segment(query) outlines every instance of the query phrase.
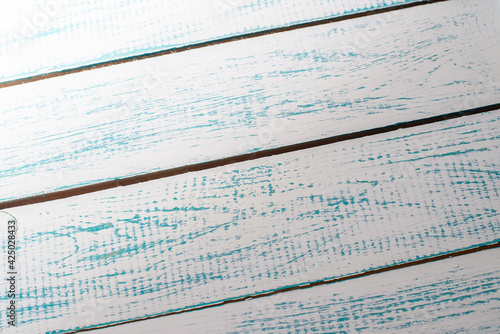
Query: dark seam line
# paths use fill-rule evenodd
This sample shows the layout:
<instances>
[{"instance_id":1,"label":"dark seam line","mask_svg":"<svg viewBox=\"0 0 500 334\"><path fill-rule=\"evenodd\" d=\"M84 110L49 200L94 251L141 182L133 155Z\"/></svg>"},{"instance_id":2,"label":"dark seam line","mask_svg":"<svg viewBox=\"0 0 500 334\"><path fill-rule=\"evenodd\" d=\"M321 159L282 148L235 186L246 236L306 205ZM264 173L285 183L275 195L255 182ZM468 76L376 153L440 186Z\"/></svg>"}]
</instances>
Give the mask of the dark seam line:
<instances>
[{"instance_id":1,"label":"dark seam line","mask_svg":"<svg viewBox=\"0 0 500 334\"><path fill-rule=\"evenodd\" d=\"M148 320L174 315L206 309L245 301L274 295L282 293L305 289L324 285L331 284L364 277L410 267L466 255L475 253L486 250L500 248L500 241L495 243L478 246L471 248L431 257L377 269L369 270L361 273L304 284L302 285L287 287L253 295L231 299L209 304L166 313L158 315L111 324L89 328L79 329L64 333L68 334L77 333L90 331L112 327Z\"/></svg>"},{"instance_id":2,"label":"dark seam line","mask_svg":"<svg viewBox=\"0 0 500 334\"><path fill-rule=\"evenodd\" d=\"M90 193L159 179L192 172L200 171L223 166L257 159L326 145L349 140L380 134L402 129L425 125L457 118L491 111L500 109L500 103L491 105L422 119L405 122L353 133L334 136L322 139L306 142L230 157L179 167L108 181L57 191L47 193L8 201L0 202L0 210L16 207L46 202Z\"/></svg>"},{"instance_id":3,"label":"dark seam line","mask_svg":"<svg viewBox=\"0 0 500 334\"><path fill-rule=\"evenodd\" d=\"M356 13L310 22L277 28L273 28L261 31L213 40L159 51L102 62L78 67L70 69L62 70L4 82L0 83L0 89L18 85L61 76L114 65L176 53L202 48L215 45L258 37L278 33L337 22L378 14L440 2L448 1L450 0L420 0L419 2L415 2L403 4Z\"/></svg>"}]
</instances>

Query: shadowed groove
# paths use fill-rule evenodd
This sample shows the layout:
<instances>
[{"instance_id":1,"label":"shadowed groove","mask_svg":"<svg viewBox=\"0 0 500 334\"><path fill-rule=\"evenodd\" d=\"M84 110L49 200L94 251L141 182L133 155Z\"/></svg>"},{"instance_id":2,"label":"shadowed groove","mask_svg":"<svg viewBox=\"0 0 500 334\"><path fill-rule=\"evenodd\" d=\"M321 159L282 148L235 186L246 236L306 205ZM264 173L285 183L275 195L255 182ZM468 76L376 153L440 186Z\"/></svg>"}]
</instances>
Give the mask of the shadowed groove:
<instances>
[{"instance_id":1,"label":"shadowed groove","mask_svg":"<svg viewBox=\"0 0 500 334\"><path fill-rule=\"evenodd\" d=\"M130 320L117 323L80 329L63 333L69 334L92 331L147 320L174 315L195 311L207 309L214 307L241 302L251 299L266 297L281 293L294 291L330 284L337 283L353 279L360 278L419 265L457 257L492 249L500 248L500 242L496 242L465 249L412 261L376 269L370 270L356 274L350 275L292 286L282 288L274 290L217 302L170 312L153 316Z\"/></svg>"},{"instance_id":2,"label":"shadowed groove","mask_svg":"<svg viewBox=\"0 0 500 334\"><path fill-rule=\"evenodd\" d=\"M192 172L205 170L236 163L302 150L369 136L385 133L401 129L414 127L444 121L461 117L483 113L500 109L500 103L491 105L475 108L422 119L399 123L377 128L310 141L241 155L214 160L206 162L178 167L109 181L42 194L35 196L0 202L0 210L15 207L40 203L61 199L118 187L155 180L163 178Z\"/></svg>"},{"instance_id":3,"label":"shadowed groove","mask_svg":"<svg viewBox=\"0 0 500 334\"><path fill-rule=\"evenodd\" d=\"M42 80L66 75L130 62L145 59L207 47L242 40L283 32L322 25L337 22L384 13L435 3L448 1L450 0L428 0L402 4L388 7L369 10L364 12L348 14L336 17L298 24L283 27L267 29L266 30L217 39L199 43L191 44L185 46L173 48L112 60L48 73L8 81L0 82L0 89Z\"/></svg>"}]
</instances>

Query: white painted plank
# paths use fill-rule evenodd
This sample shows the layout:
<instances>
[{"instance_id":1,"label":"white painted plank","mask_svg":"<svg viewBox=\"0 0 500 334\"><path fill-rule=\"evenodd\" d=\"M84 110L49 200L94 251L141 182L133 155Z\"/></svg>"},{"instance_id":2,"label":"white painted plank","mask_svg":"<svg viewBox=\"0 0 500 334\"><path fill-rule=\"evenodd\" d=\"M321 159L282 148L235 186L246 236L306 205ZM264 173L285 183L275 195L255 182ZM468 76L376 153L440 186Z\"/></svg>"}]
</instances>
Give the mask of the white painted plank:
<instances>
[{"instance_id":1,"label":"white painted plank","mask_svg":"<svg viewBox=\"0 0 500 334\"><path fill-rule=\"evenodd\" d=\"M296 291L198 311L98 330L91 332L97 334L139 333L164 333L166 328L171 333L307 333L311 332L332 333L500 333L500 250L494 249L464 256L421 265L338 283Z\"/></svg>"},{"instance_id":2,"label":"white painted plank","mask_svg":"<svg viewBox=\"0 0 500 334\"><path fill-rule=\"evenodd\" d=\"M22 276L20 283L19 320L42 330L65 329L122 321L319 280L352 274L492 242L499 242L500 222L499 217L500 111L487 113L285 154L100 192L7 210L19 220Z\"/></svg>"},{"instance_id":3,"label":"white painted plank","mask_svg":"<svg viewBox=\"0 0 500 334\"><path fill-rule=\"evenodd\" d=\"M454 0L410 9L267 36L62 77L0 90L1 109L0 140L0 201L232 156L255 151L412 120L499 102L500 88L500 65L499 60L500 30L497 15L500 4L481 0Z\"/></svg>"},{"instance_id":4,"label":"white painted plank","mask_svg":"<svg viewBox=\"0 0 500 334\"><path fill-rule=\"evenodd\" d=\"M60 70L188 45L223 38L334 17L407 3L420 2L416 0L268 0L264 1L252 0L137 0L133 1L117 0L98 1L40 0L6 1L0 3L0 82Z\"/></svg>"}]
</instances>

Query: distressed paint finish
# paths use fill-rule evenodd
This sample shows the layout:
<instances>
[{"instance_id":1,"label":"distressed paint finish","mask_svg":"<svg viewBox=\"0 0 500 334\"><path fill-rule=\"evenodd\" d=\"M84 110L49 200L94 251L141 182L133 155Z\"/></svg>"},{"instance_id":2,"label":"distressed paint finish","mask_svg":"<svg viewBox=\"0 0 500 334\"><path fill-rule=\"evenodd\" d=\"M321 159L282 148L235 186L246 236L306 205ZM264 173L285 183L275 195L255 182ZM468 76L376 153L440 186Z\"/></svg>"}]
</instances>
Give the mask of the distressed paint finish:
<instances>
[{"instance_id":1,"label":"distressed paint finish","mask_svg":"<svg viewBox=\"0 0 500 334\"><path fill-rule=\"evenodd\" d=\"M0 151L0 201L201 162L406 121L499 102L500 87L497 81L500 76L499 52L500 30L496 14L499 4L481 0L453 0L414 8L282 33L61 77L0 90L1 109L0 142L4 145Z\"/></svg>"},{"instance_id":2,"label":"distressed paint finish","mask_svg":"<svg viewBox=\"0 0 500 334\"><path fill-rule=\"evenodd\" d=\"M500 112L487 113L256 160L41 204L9 209L23 227L21 267L25 269L20 289L19 320L37 331L75 328L123 321L319 280L361 272L484 244L499 241L499 214Z\"/></svg>"},{"instance_id":3,"label":"distressed paint finish","mask_svg":"<svg viewBox=\"0 0 500 334\"><path fill-rule=\"evenodd\" d=\"M99 330L91 333L101 334L142 333L146 334L161 333L168 327L168 333L336 333L494 333L500 332L500 250L496 249L454 258L319 287L301 290L224 306Z\"/></svg>"},{"instance_id":4,"label":"distressed paint finish","mask_svg":"<svg viewBox=\"0 0 500 334\"><path fill-rule=\"evenodd\" d=\"M118 0L96 1L50 0L25 0L21 3L17 1L3 1L0 5L0 82L60 70L153 52L208 41L335 17L408 3L421 2L417 0L234 0L138 0L130 1Z\"/></svg>"}]
</instances>

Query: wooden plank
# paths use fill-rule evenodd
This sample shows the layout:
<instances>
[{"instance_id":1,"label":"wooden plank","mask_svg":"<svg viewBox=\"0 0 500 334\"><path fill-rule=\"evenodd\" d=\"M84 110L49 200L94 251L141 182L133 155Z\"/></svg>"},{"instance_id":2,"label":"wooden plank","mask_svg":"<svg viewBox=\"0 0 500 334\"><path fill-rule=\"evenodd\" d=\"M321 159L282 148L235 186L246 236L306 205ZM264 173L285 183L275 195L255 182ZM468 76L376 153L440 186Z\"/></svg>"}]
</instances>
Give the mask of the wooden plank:
<instances>
[{"instance_id":1,"label":"wooden plank","mask_svg":"<svg viewBox=\"0 0 500 334\"><path fill-rule=\"evenodd\" d=\"M223 306L93 331L96 334L135 333L158 333L167 328L169 333L251 333L260 332L305 333L309 332L336 333L496 333L500 331L500 250L496 249L482 252L329 285L280 294Z\"/></svg>"},{"instance_id":2,"label":"wooden plank","mask_svg":"<svg viewBox=\"0 0 500 334\"><path fill-rule=\"evenodd\" d=\"M20 321L27 325L34 324L40 331L77 328L138 318L301 284L357 273L480 245L500 241L499 196L500 112L496 111L285 154L100 192L8 210L22 226L19 243L22 248L20 264L24 271L19 303ZM81 315L96 307L100 310L84 321Z\"/></svg>"},{"instance_id":3,"label":"wooden plank","mask_svg":"<svg viewBox=\"0 0 500 334\"><path fill-rule=\"evenodd\" d=\"M499 102L500 87L497 82L500 77L498 54L500 28L491 2L456 0L389 13L267 36L52 79L0 90L2 105L0 132L0 178L0 201L12 199L232 156L441 114Z\"/></svg>"},{"instance_id":4,"label":"wooden plank","mask_svg":"<svg viewBox=\"0 0 500 334\"><path fill-rule=\"evenodd\" d=\"M343 0L339 1L325 0L273 0L264 2L255 0L246 1L238 0L175 0L171 1L149 0L126 1L117 0L99 4L86 1L50 0L27 0L22 2L3 3L0 18L0 61L0 82L8 80L92 64L219 39L340 16L421 1L417 0Z\"/></svg>"}]
</instances>

